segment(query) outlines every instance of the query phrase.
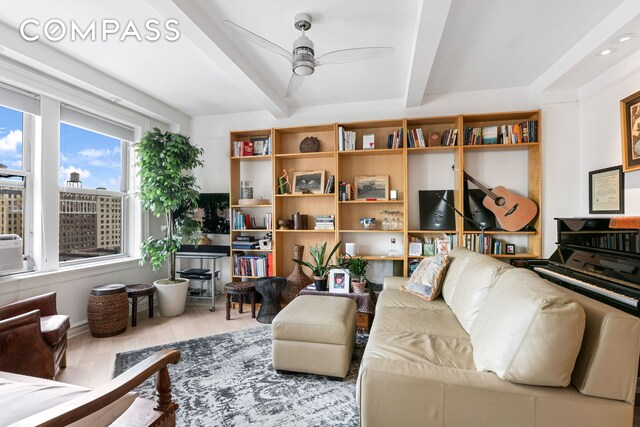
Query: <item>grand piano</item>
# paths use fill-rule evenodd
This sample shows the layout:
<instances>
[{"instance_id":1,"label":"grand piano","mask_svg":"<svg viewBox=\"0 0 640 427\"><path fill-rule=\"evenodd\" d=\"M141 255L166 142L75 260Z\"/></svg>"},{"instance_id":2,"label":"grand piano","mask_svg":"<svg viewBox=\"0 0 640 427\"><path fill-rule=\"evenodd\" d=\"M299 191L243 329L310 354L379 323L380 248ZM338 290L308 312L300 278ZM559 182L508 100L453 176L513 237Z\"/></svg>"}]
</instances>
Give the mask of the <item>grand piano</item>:
<instances>
[{"instance_id":1,"label":"grand piano","mask_svg":"<svg viewBox=\"0 0 640 427\"><path fill-rule=\"evenodd\" d=\"M614 218L592 218L557 218L557 249L548 260L523 260L520 265L533 270L542 277L557 284L588 296L636 316L640 316L640 230L636 227L627 227L623 224L617 224Z\"/></svg>"}]
</instances>

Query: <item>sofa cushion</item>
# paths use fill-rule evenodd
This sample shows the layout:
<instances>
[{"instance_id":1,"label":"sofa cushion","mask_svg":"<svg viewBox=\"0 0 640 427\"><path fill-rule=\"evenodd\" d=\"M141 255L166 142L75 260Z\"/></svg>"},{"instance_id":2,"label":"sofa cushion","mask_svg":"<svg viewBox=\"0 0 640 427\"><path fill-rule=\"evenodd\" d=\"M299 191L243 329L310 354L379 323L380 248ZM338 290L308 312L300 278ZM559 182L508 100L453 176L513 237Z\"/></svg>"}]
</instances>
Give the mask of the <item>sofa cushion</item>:
<instances>
[{"instance_id":1,"label":"sofa cushion","mask_svg":"<svg viewBox=\"0 0 640 427\"><path fill-rule=\"evenodd\" d=\"M90 391L90 389L60 382L10 373L0 372L0 400L9 410L0 411L0 425L10 425L49 409L84 395ZM84 418L68 425L72 427L91 426L106 426L110 425L127 410L138 396L134 391L123 396L114 402Z\"/></svg>"},{"instance_id":2,"label":"sofa cushion","mask_svg":"<svg viewBox=\"0 0 640 427\"><path fill-rule=\"evenodd\" d=\"M445 275L442 288L442 295L447 304L451 306L456 287L460 276L466 267L469 260L479 254L462 247L458 247L449 252L449 257L450 263L447 269L446 275Z\"/></svg>"},{"instance_id":3,"label":"sofa cushion","mask_svg":"<svg viewBox=\"0 0 640 427\"><path fill-rule=\"evenodd\" d=\"M585 313L581 306L551 284L527 269L513 269L502 274L489 294L471 329L471 339L474 350L473 356L477 370L494 371L500 378L517 383L546 386L567 386L570 382L577 356L581 346L585 323Z\"/></svg>"},{"instance_id":4,"label":"sofa cushion","mask_svg":"<svg viewBox=\"0 0 640 427\"><path fill-rule=\"evenodd\" d=\"M370 338L379 333L385 331L397 334L406 332L450 337L469 340L469 335L462 327L457 320L455 316L441 298L428 304L441 303L442 310L426 310L419 308L404 308L382 307L376 309L376 315L370 333ZM396 291L395 292L407 295L416 301L427 302L421 299L416 298L404 292Z\"/></svg>"},{"instance_id":5,"label":"sofa cushion","mask_svg":"<svg viewBox=\"0 0 640 427\"><path fill-rule=\"evenodd\" d=\"M451 308L460 323L467 332L470 332L473 323L478 313L484 304L489 292L502 272L513 267L505 263L486 255L479 255L469 259L465 268L458 280L451 304Z\"/></svg>"},{"instance_id":6,"label":"sofa cushion","mask_svg":"<svg viewBox=\"0 0 640 427\"><path fill-rule=\"evenodd\" d=\"M400 288L400 289L411 293L428 301L432 301L440 295L442 284L449 262L448 256L444 255L439 255L435 257L423 259L406 284Z\"/></svg>"},{"instance_id":7,"label":"sofa cushion","mask_svg":"<svg viewBox=\"0 0 640 427\"><path fill-rule=\"evenodd\" d=\"M60 341L70 328L69 315L52 315L50 316L45 316L41 317L40 322L41 331L48 344L53 347L60 342Z\"/></svg>"}]
</instances>

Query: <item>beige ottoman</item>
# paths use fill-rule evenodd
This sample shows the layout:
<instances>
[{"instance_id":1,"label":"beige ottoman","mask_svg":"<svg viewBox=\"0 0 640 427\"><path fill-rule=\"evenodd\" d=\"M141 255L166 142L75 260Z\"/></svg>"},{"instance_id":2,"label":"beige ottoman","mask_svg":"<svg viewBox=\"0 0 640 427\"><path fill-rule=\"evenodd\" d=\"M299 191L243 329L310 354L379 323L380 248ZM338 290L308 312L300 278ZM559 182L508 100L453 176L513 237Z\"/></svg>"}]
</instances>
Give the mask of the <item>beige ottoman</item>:
<instances>
[{"instance_id":1,"label":"beige ottoman","mask_svg":"<svg viewBox=\"0 0 640 427\"><path fill-rule=\"evenodd\" d=\"M304 295L297 297L276 316L272 323L273 341L272 351L273 367L277 370L300 372L344 378L348 373L355 343L356 329L355 319L356 305L354 301L348 298L326 296Z\"/></svg>"}]
</instances>

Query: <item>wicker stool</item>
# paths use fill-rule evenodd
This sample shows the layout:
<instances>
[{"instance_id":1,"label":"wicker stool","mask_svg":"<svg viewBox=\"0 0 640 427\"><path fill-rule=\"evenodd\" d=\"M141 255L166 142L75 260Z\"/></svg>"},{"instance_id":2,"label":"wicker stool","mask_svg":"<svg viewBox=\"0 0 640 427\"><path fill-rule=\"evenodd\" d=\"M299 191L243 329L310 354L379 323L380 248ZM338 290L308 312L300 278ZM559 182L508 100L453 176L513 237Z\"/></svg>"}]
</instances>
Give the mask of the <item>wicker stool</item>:
<instances>
[{"instance_id":1,"label":"wicker stool","mask_svg":"<svg viewBox=\"0 0 640 427\"><path fill-rule=\"evenodd\" d=\"M266 277L256 281L255 287L256 291L262 295L262 303L257 318L257 322L271 324L276 315L280 312L281 308L280 303L280 297L285 288L287 283L286 278L278 277Z\"/></svg>"},{"instance_id":2,"label":"wicker stool","mask_svg":"<svg viewBox=\"0 0 640 427\"><path fill-rule=\"evenodd\" d=\"M243 299L244 295L249 295L251 307L251 317L255 319L255 289L253 281L247 281L243 282L231 282L225 285L226 303L226 320L230 320L231 299L233 295L239 295L239 313L242 314L243 310Z\"/></svg>"},{"instance_id":3,"label":"wicker stool","mask_svg":"<svg viewBox=\"0 0 640 427\"><path fill-rule=\"evenodd\" d=\"M129 306L126 288L124 284L113 284L100 286L93 288L89 296L88 311L88 322L91 333L94 337L107 337L116 335L125 331L127 327Z\"/></svg>"}]
</instances>

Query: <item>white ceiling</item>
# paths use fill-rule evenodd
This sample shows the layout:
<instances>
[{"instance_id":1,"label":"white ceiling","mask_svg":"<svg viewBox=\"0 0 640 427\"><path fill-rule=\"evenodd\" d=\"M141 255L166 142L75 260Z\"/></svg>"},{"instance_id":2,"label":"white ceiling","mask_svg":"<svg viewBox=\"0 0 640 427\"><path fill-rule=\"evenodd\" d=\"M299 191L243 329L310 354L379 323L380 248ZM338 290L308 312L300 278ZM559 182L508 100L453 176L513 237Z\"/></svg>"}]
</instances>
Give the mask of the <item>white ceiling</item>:
<instances>
[{"instance_id":1,"label":"white ceiling","mask_svg":"<svg viewBox=\"0 0 640 427\"><path fill-rule=\"evenodd\" d=\"M142 31L147 18L178 19L181 37L177 42L119 41L72 41L67 38L57 43L43 40L37 42L15 41L0 54L20 60L34 53L34 60L48 66L46 58L35 58L35 45L47 45L51 55L60 55L71 63L80 62L191 116L265 110L281 117L298 107L340 103L405 98L407 105L422 103L423 95L524 86L541 81L550 89L576 89L639 48L640 36L604 59L594 54L619 33L636 31L640 22L640 11L633 0L540 0L532 1L496 0L323 0L109 0L65 0L63 10L60 3L46 0L0 0L0 24L15 31L23 20L33 17L43 22L56 17L69 25L72 19L82 26L94 19L115 18L124 25L131 18ZM289 50L299 32L293 28L293 16L300 12L311 13L314 25L306 35L315 42L316 57L333 50L369 46L392 46L395 54L386 58L318 68L291 99L283 97L292 67L281 57L249 43L223 27L222 20L230 20ZM82 79L82 74L69 67L69 81ZM563 60L567 63L562 72L556 71Z\"/></svg>"}]
</instances>

